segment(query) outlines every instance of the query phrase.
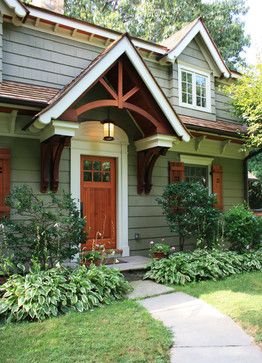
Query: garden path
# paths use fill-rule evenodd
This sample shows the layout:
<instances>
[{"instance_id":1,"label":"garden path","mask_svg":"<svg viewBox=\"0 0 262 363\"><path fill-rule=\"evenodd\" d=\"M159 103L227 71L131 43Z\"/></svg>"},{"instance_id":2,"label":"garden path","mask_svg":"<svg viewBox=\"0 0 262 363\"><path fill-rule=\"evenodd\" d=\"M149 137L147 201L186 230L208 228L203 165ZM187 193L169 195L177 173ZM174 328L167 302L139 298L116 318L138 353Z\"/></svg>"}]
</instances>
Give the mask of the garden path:
<instances>
[{"instance_id":1,"label":"garden path","mask_svg":"<svg viewBox=\"0 0 262 363\"><path fill-rule=\"evenodd\" d=\"M253 339L249 336L230 318L224 315L217 310L201 300L180 292L169 292L162 295L147 298L137 301L141 304L151 313L153 317L162 321L174 334L174 345L171 351L171 363L262 363L262 353L258 347L254 344ZM140 281L140 291L141 289L144 281Z\"/></svg>"}]
</instances>

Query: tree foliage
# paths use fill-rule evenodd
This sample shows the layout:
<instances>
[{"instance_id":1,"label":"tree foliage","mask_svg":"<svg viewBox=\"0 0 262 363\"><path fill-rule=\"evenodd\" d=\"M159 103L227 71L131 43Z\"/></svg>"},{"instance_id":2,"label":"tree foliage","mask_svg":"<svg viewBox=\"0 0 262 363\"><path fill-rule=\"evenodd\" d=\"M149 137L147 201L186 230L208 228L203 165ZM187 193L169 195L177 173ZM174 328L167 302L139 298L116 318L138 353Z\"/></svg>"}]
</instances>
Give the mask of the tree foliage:
<instances>
[{"instance_id":1,"label":"tree foliage","mask_svg":"<svg viewBox=\"0 0 262 363\"><path fill-rule=\"evenodd\" d=\"M65 0L65 14L69 16L84 20L122 32L128 31L132 35L156 42L160 42L182 28L185 24L201 16L223 56L230 66L234 66L237 63L243 63L240 53L245 46L249 46L249 37L244 34L244 23L242 19L243 15L248 11L244 0L214 0L211 4L201 0L108 0Z\"/></svg>"},{"instance_id":2,"label":"tree foliage","mask_svg":"<svg viewBox=\"0 0 262 363\"><path fill-rule=\"evenodd\" d=\"M260 148L262 147L262 64L260 64L248 68L239 79L227 88L227 92L229 93L235 114L241 119L243 123L247 125L247 133L245 137L246 145L247 147Z\"/></svg>"},{"instance_id":3,"label":"tree foliage","mask_svg":"<svg viewBox=\"0 0 262 363\"><path fill-rule=\"evenodd\" d=\"M29 264L36 258L43 268L53 266L58 262L69 260L79 251L79 244L84 242L86 238L83 229L85 225L85 219L80 217L78 209L74 201L69 194L63 192L61 196L51 193L47 199L37 195L26 185L23 185L15 188L5 202L11 209L16 219L3 219L1 224L0 243L4 240L4 245L13 253L14 262Z\"/></svg>"},{"instance_id":4,"label":"tree foliage","mask_svg":"<svg viewBox=\"0 0 262 363\"><path fill-rule=\"evenodd\" d=\"M187 238L193 238L197 240L198 246L211 248L216 245L219 232L219 226L220 212L212 206L216 203L216 198L215 194L209 194L208 188L200 183L190 183L184 181L177 183L172 183L165 186L164 191L161 197L156 199L161 206L166 219L169 226L170 230L179 234L179 244L180 250L183 250L186 237Z\"/></svg>"}]
</instances>

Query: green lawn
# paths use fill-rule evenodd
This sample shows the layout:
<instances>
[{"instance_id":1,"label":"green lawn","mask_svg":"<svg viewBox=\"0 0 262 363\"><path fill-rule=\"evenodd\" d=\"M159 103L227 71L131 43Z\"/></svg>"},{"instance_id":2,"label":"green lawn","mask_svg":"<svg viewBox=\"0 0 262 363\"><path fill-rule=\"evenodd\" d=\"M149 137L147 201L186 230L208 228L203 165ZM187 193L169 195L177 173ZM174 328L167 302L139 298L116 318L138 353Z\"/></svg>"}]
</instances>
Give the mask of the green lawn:
<instances>
[{"instance_id":1,"label":"green lawn","mask_svg":"<svg viewBox=\"0 0 262 363\"><path fill-rule=\"evenodd\" d=\"M212 305L225 314L230 316L244 328L249 334L254 336L257 342L262 346L262 272L256 272L252 273L246 273L234 276L221 281L206 281L190 284L182 287L176 285L176 289L200 298L208 303Z\"/></svg>"},{"instance_id":2,"label":"green lawn","mask_svg":"<svg viewBox=\"0 0 262 363\"><path fill-rule=\"evenodd\" d=\"M0 326L1 358L1 363L30 363L37 362L72 363L76 362L95 363L141 363L146 362L163 363L169 362L169 349L171 345L171 333L159 322L153 319L145 309L133 301L117 302L86 313L71 313L57 318L53 318L41 323L25 323L4 325Z\"/></svg>"}]
</instances>

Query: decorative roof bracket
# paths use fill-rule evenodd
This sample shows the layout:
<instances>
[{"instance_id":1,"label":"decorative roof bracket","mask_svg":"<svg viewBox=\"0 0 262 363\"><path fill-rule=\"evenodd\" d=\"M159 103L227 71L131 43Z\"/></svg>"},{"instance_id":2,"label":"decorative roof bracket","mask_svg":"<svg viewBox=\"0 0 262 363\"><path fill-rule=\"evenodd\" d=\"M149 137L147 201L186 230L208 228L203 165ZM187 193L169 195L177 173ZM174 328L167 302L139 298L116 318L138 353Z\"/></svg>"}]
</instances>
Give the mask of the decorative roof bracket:
<instances>
[{"instance_id":1,"label":"decorative roof bracket","mask_svg":"<svg viewBox=\"0 0 262 363\"><path fill-rule=\"evenodd\" d=\"M140 194L144 193L149 194L152 188L152 174L154 166L156 162L159 157L165 155L168 149L168 147L157 146L155 147L143 150L137 152L137 193Z\"/></svg>"},{"instance_id":2,"label":"decorative roof bracket","mask_svg":"<svg viewBox=\"0 0 262 363\"><path fill-rule=\"evenodd\" d=\"M56 135L41 143L41 172L40 191L43 193L47 192L49 185L52 192L57 192L59 185L59 168L61 157L62 152L64 148L69 146L70 144L71 137L67 136Z\"/></svg>"}]
</instances>

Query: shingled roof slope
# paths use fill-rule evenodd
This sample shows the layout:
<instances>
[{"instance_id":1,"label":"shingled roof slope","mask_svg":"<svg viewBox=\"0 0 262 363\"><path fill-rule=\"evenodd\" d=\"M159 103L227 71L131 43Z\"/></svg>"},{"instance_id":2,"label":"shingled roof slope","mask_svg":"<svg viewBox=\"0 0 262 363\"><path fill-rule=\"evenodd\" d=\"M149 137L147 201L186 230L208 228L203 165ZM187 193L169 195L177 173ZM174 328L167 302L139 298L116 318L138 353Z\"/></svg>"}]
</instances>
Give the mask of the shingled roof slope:
<instances>
[{"instance_id":1,"label":"shingled roof slope","mask_svg":"<svg viewBox=\"0 0 262 363\"><path fill-rule=\"evenodd\" d=\"M55 88L46 87L29 84L16 82L12 81L3 81L0 85L0 98L2 101L6 99L8 102L12 101L30 103L36 103L44 106L60 91Z\"/></svg>"},{"instance_id":2,"label":"shingled roof slope","mask_svg":"<svg viewBox=\"0 0 262 363\"><path fill-rule=\"evenodd\" d=\"M183 28L173 34L169 37L163 40L160 44L168 48L169 50L175 48L184 38L188 33L194 26L198 21L201 18L197 18L183 27Z\"/></svg>"}]
</instances>

